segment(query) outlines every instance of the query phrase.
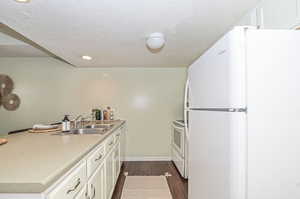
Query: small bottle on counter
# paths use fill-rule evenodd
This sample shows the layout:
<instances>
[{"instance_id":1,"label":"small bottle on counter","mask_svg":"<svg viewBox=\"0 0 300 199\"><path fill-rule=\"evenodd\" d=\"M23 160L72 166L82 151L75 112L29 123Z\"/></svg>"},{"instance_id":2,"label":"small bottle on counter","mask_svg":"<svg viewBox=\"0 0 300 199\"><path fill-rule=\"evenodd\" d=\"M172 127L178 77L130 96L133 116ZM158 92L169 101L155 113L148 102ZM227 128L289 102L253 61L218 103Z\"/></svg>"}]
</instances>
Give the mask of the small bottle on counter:
<instances>
[{"instance_id":1,"label":"small bottle on counter","mask_svg":"<svg viewBox=\"0 0 300 199\"><path fill-rule=\"evenodd\" d=\"M107 111L108 117L107 115L109 121L110 119L111 121L111 107L109 106L107 107Z\"/></svg>"},{"instance_id":2,"label":"small bottle on counter","mask_svg":"<svg viewBox=\"0 0 300 199\"><path fill-rule=\"evenodd\" d=\"M103 118L102 111L99 109L92 109L92 114L95 120L100 121L98 120L103 120Z\"/></svg>"},{"instance_id":3,"label":"small bottle on counter","mask_svg":"<svg viewBox=\"0 0 300 199\"><path fill-rule=\"evenodd\" d=\"M114 115L115 117L114 113L114 109L113 109L109 106L104 110L103 111L103 120L114 120Z\"/></svg>"},{"instance_id":4,"label":"small bottle on counter","mask_svg":"<svg viewBox=\"0 0 300 199\"><path fill-rule=\"evenodd\" d=\"M63 132L67 132L70 131L71 125L70 121L68 117L68 115L65 115L64 119L62 121L62 130Z\"/></svg>"},{"instance_id":5,"label":"small bottle on counter","mask_svg":"<svg viewBox=\"0 0 300 199\"><path fill-rule=\"evenodd\" d=\"M112 109L109 105L106 110L107 110L107 120L113 120L113 118L114 114Z\"/></svg>"},{"instance_id":6,"label":"small bottle on counter","mask_svg":"<svg viewBox=\"0 0 300 199\"><path fill-rule=\"evenodd\" d=\"M114 109L111 109L110 112L110 120L114 120Z\"/></svg>"},{"instance_id":7,"label":"small bottle on counter","mask_svg":"<svg viewBox=\"0 0 300 199\"><path fill-rule=\"evenodd\" d=\"M96 115L97 113L97 120L103 120L103 118L102 111L99 109L98 108Z\"/></svg>"},{"instance_id":8,"label":"small bottle on counter","mask_svg":"<svg viewBox=\"0 0 300 199\"><path fill-rule=\"evenodd\" d=\"M108 110L104 110L103 113L103 120L109 120L109 114Z\"/></svg>"}]
</instances>

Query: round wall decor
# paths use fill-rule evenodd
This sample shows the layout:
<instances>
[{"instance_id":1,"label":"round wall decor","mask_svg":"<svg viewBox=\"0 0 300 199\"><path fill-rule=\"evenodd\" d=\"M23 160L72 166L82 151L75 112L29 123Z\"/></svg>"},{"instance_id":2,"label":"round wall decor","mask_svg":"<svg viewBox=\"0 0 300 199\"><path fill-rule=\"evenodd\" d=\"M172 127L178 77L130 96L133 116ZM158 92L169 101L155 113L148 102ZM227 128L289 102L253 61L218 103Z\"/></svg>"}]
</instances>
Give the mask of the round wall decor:
<instances>
[{"instance_id":1,"label":"round wall decor","mask_svg":"<svg viewBox=\"0 0 300 199\"><path fill-rule=\"evenodd\" d=\"M9 94L5 96L2 99L3 106L6 110L13 111L17 109L19 107L20 103L20 98L15 94Z\"/></svg>"},{"instance_id":2,"label":"round wall decor","mask_svg":"<svg viewBox=\"0 0 300 199\"><path fill-rule=\"evenodd\" d=\"M3 105L3 106L6 110L13 111L17 109L19 107L20 103L20 99L16 94L12 94L12 92L14 88L14 83L12 79L7 75L3 74L0 74L0 106Z\"/></svg>"},{"instance_id":3,"label":"round wall decor","mask_svg":"<svg viewBox=\"0 0 300 199\"><path fill-rule=\"evenodd\" d=\"M10 77L6 75L0 74L0 93L3 97L4 96L10 93L11 93L14 87L14 85L13 81Z\"/></svg>"}]
</instances>

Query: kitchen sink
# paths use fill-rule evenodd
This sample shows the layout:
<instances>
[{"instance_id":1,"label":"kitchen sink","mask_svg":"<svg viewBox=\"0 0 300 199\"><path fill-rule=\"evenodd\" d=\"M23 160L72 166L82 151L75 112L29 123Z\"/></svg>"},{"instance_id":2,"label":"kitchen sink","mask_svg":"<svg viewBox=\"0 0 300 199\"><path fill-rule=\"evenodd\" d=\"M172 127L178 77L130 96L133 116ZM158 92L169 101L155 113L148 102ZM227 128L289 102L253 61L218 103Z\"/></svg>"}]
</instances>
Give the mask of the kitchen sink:
<instances>
[{"instance_id":1,"label":"kitchen sink","mask_svg":"<svg viewBox=\"0 0 300 199\"><path fill-rule=\"evenodd\" d=\"M110 129L115 125L111 124L92 124L94 125L89 125L85 126L85 128L92 129L98 129L96 128L105 129Z\"/></svg>"},{"instance_id":2,"label":"kitchen sink","mask_svg":"<svg viewBox=\"0 0 300 199\"><path fill-rule=\"evenodd\" d=\"M82 128L71 129L69 132L63 133L64 134L58 133L57 133L53 135L59 135L76 134L80 135L79 134L83 135L86 134L86 135L91 134L98 134L102 135L105 134L114 127L114 124L90 124L88 125L87 125Z\"/></svg>"},{"instance_id":3,"label":"kitchen sink","mask_svg":"<svg viewBox=\"0 0 300 199\"><path fill-rule=\"evenodd\" d=\"M73 134L103 134L107 133L109 129L101 128L84 128L80 129L73 129L68 133Z\"/></svg>"},{"instance_id":4,"label":"kitchen sink","mask_svg":"<svg viewBox=\"0 0 300 199\"><path fill-rule=\"evenodd\" d=\"M104 134L108 132L108 131L114 127L114 124L94 124L90 125L86 125L84 128L78 129L73 129L69 132L72 134Z\"/></svg>"}]
</instances>

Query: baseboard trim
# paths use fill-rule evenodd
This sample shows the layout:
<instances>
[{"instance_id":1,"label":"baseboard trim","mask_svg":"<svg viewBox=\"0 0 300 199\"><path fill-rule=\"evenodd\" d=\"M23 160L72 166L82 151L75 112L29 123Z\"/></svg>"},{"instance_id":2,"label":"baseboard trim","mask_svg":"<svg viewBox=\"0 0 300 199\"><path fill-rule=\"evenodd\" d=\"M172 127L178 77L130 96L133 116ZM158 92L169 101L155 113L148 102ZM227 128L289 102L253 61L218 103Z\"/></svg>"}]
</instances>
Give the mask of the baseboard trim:
<instances>
[{"instance_id":1,"label":"baseboard trim","mask_svg":"<svg viewBox=\"0 0 300 199\"><path fill-rule=\"evenodd\" d=\"M126 156L125 161L171 161L171 157L167 156L142 156L140 157L127 157Z\"/></svg>"}]
</instances>

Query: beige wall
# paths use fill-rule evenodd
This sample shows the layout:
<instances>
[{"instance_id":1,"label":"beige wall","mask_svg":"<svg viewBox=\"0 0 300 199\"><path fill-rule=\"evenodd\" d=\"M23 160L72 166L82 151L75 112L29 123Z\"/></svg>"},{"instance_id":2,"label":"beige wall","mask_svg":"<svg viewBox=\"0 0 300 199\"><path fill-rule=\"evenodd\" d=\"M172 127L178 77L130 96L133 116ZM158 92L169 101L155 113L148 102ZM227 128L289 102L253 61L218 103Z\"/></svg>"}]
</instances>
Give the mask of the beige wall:
<instances>
[{"instance_id":1,"label":"beige wall","mask_svg":"<svg viewBox=\"0 0 300 199\"><path fill-rule=\"evenodd\" d=\"M184 87L186 72L186 68L122 68L100 69L76 69L66 64L51 58L0 58L0 73L10 75L15 82L15 91L20 97L22 101L20 107L17 111L9 112L0 107L0 132L5 133L12 130L30 127L35 123L49 123L61 120L64 114L77 115L83 113L89 113L92 108L110 105L117 109L117 116L128 121L127 152L130 157L153 156L166 157L170 155L170 146L171 120L182 118L182 110Z\"/></svg>"}]
</instances>

